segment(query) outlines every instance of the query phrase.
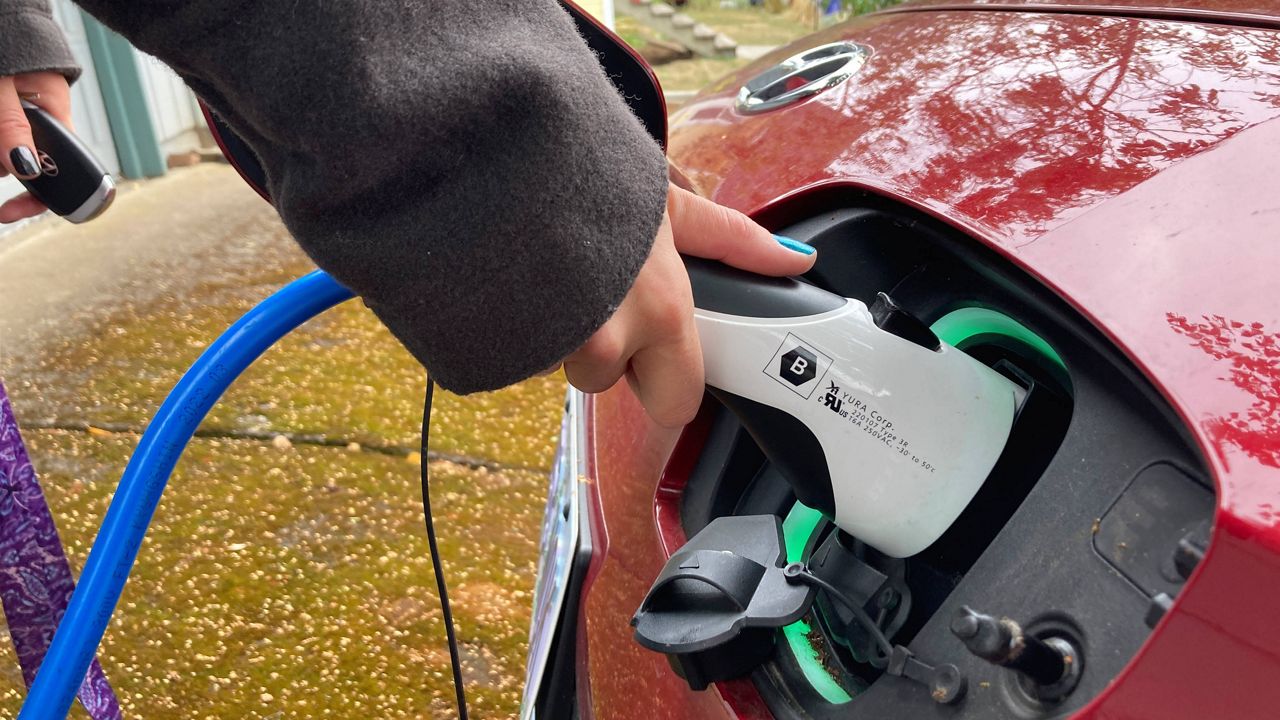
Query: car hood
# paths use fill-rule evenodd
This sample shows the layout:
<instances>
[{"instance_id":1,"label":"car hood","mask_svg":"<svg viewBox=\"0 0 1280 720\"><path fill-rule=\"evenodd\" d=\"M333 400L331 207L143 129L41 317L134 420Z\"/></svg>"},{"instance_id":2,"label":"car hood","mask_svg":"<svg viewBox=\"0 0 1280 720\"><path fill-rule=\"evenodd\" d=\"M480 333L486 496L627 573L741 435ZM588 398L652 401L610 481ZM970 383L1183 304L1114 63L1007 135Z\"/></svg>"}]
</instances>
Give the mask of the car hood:
<instances>
[{"instance_id":1,"label":"car hood","mask_svg":"<svg viewBox=\"0 0 1280 720\"><path fill-rule=\"evenodd\" d=\"M1280 120L1280 34L1267 30L1156 19L1060 13L962 11L882 13L832 28L770 55L705 92L672 116L669 151L674 171L706 196L771 222L790 200L836 184L864 188L923 209L996 249L1046 284L1087 316L1144 370L1182 416L1206 455L1219 484L1220 526L1280 550L1280 298L1274 286L1280 213ZM848 38L871 47L872 55L852 80L790 107L750 116L735 111L734 96L744 80L804 48Z\"/></svg>"},{"instance_id":2,"label":"car hood","mask_svg":"<svg viewBox=\"0 0 1280 720\"><path fill-rule=\"evenodd\" d=\"M1022 0L910 0L888 11L895 12L944 9L942 8L1011 11L1062 12L1160 17L1194 18L1210 22L1226 22L1234 24L1255 24L1273 27L1280 18L1280 7L1267 0L1182 0L1176 3L1164 0Z\"/></svg>"}]
</instances>

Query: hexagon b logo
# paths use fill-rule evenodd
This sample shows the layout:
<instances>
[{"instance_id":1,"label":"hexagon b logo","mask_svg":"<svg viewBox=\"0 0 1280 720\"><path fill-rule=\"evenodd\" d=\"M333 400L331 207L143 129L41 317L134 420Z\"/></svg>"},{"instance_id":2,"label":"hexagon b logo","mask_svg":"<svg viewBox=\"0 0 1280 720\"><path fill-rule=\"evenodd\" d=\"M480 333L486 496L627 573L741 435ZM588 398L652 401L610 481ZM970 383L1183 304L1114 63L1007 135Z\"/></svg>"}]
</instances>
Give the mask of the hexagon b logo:
<instances>
[{"instance_id":1,"label":"hexagon b logo","mask_svg":"<svg viewBox=\"0 0 1280 720\"><path fill-rule=\"evenodd\" d=\"M763 369L764 373L784 387L804 398L809 399L820 381L832 364L832 359L810 343L788 332L782 342L774 352L768 363Z\"/></svg>"},{"instance_id":2,"label":"hexagon b logo","mask_svg":"<svg viewBox=\"0 0 1280 720\"><path fill-rule=\"evenodd\" d=\"M780 359L779 374L785 380L796 386L799 386L816 378L817 358L813 353L803 347L798 346L782 354Z\"/></svg>"}]
</instances>

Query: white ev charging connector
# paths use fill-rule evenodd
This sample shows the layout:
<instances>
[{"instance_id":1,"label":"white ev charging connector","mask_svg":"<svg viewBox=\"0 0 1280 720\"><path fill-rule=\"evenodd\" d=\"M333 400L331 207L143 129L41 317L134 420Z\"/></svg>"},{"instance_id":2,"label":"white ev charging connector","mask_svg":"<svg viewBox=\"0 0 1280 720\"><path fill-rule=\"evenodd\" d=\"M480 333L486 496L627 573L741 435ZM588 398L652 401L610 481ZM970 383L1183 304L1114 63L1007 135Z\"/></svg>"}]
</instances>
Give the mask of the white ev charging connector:
<instances>
[{"instance_id":1,"label":"white ev charging connector","mask_svg":"<svg viewBox=\"0 0 1280 720\"><path fill-rule=\"evenodd\" d=\"M842 297L795 279L756 276L710 261L685 259L691 278L709 390L735 413L766 455L793 487L799 500L822 511L841 529L891 557L906 557L924 550L949 528L980 488L1004 450L1024 390L966 353L939 341L924 325L902 311L883 293L871 308L859 300Z\"/></svg>"}]
</instances>

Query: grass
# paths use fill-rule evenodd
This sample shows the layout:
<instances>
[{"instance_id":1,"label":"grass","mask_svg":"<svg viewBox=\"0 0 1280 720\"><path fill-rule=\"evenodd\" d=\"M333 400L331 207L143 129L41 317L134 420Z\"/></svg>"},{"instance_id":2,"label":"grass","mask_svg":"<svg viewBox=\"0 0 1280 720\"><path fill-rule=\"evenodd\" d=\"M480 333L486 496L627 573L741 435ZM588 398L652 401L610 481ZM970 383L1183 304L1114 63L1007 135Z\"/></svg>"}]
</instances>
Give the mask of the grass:
<instances>
[{"instance_id":1,"label":"grass","mask_svg":"<svg viewBox=\"0 0 1280 720\"><path fill-rule=\"evenodd\" d=\"M614 29L621 39L633 48L641 48L649 41L662 39L662 34L631 17L624 15L617 15L615 19L615 25Z\"/></svg>"},{"instance_id":2,"label":"grass","mask_svg":"<svg viewBox=\"0 0 1280 720\"><path fill-rule=\"evenodd\" d=\"M695 57L691 59L666 63L653 68L664 90L695 90L703 87L746 64L747 60L734 57L721 57L715 58ZM643 47L647 42L664 39L662 34L629 16L618 15L616 25L616 31L628 44L635 48Z\"/></svg>"},{"instance_id":3,"label":"grass","mask_svg":"<svg viewBox=\"0 0 1280 720\"><path fill-rule=\"evenodd\" d=\"M801 20L803 14L793 7L784 8L781 2L767 2L757 7L744 3L736 7L722 8L719 0L690 0L679 10L729 36L741 45L782 46L817 30L811 21ZM664 89L670 91L699 90L747 64L747 60L733 57L721 58L695 57L658 66L655 70ZM660 34L628 16L617 16L617 29L621 37L634 47L640 47L649 40L662 38ZM862 14L895 4L899 0L844 0L845 10L852 14Z\"/></svg>"},{"instance_id":4,"label":"grass","mask_svg":"<svg viewBox=\"0 0 1280 720\"><path fill-rule=\"evenodd\" d=\"M692 0L680 10L724 33L743 45L781 45L812 31L785 14L769 12L762 7L719 8L718 0ZM696 57L664 64L654 69L664 89L668 91L698 90L725 76L748 63L746 59L734 57ZM662 34L630 17L620 15L617 19L617 31L623 39L634 47L642 47L647 41L663 39Z\"/></svg>"},{"instance_id":5,"label":"grass","mask_svg":"<svg viewBox=\"0 0 1280 720\"><path fill-rule=\"evenodd\" d=\"M741 45L784 45L817 29L798 22L789 11L772 12L763 5L721 8L719 0L690 0L681 10L700 22L704 23L728 35Z\"/></svg>"},{"instance_id":6,"label":"grass","mask_svg":"<svg viewBox=\"0 0 1280 720\"><path fill-rule=\"evenodd\" d=\"M707 86L746 65L749 61L744 59L736 58L696 58L664 64L654 68L664 91L697 90Z\"/></svg>"}]
</instances>

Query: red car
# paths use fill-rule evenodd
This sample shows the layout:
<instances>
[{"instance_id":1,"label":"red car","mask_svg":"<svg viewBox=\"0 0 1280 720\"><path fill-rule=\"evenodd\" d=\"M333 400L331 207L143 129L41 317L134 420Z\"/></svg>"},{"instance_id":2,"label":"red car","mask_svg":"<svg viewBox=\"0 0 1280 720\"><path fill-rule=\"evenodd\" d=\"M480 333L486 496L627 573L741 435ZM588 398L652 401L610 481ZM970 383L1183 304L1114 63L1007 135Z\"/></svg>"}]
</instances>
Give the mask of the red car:
<instances>
[{"instance_id":1,"label":"red car","mask_svg":"<svg viewBox=\"0 0 1280 720\"><path fill-rule=\"evenodd\" d=\"M823 516L802 506L731 413L709 395L696 422L678 433L653 426L625 384L599 396L571 396L547 518L525 713L543 718L958 718L1255 719L1280 717L1280 368L1280 236L1280 5L1262 0L1195 0L1175 9L1153 0L948 2L923 0L852 20L777 51L709 88L671 116L667 147L676 180L820 250L810 282L869 303L883 290L943 340L1033 387L1036 408L1019 416L998 466L955 524L925 551L899 561L856 549L860 563L880 573L866 606L882 631L923 661L954 666L964 691L940 704L927 688L874 662L857 625L820 600L797 622L770 632L771 652L757 662L729 656L709 661L710 687L697 691L676 671L682 660L641 646L630 623L670 556L717 517L770 514L784 520L786 559L805 562L832 531ZM1029 639L1066 641L1075 651L1071 678L1047 684L968 648L952 625L961 607L1016 622Z\"/></svg>"}]
</instances>

